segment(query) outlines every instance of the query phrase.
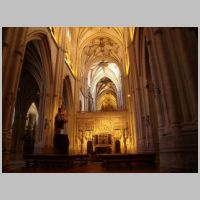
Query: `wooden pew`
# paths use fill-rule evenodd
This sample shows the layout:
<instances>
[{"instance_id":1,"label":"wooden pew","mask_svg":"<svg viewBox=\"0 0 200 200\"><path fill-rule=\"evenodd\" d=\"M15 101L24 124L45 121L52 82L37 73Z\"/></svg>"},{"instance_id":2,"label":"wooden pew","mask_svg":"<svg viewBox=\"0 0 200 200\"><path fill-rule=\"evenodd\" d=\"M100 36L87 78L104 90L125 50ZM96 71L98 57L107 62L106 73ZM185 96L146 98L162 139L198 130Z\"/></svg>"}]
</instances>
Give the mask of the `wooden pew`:
<instances>
[{"instance_id":1,"label":"wooden pew","mask_svg":"<svg viewBox=\"0 0 200 200\"><path fill-rule=\"evenodd\" d=\"M47 167L54 166L73 166L75 162L78 162L81 166L88 163L88 155L86 154L83 155L79 154L74 154L70 155L66 154L24 154L23 157L25 161L26 165L26 167L35 166L43 166Z\"/></svg>"},{"instance_id":2,"label":"wooden pew","mask_svg":"<svg viewBox=\"0 0 200 200\"><path fill-rule=\"evenodd\" d=\"M136 164L152 166L156 166L156 154L154 153L138 153L134 154L100 154L99 157L102 163L102 166L104 166L107 168L111 166L111 164L116 164L113 166L118 166L121 164L125 164L130 168L132 168L132 164Z\"/></svg>"}]
</instances>

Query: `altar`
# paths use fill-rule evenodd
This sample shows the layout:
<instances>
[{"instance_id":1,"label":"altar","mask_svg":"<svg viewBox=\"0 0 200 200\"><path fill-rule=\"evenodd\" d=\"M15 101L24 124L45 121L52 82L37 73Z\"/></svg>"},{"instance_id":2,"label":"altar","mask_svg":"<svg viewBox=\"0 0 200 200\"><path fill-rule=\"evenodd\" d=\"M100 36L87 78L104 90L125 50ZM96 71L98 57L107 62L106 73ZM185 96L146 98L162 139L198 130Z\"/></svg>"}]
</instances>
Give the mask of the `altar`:
<instances>
[{"instance_id":1,"label":"altar","mask_svg":"<svg viewBox=\"0 0 200 200\"><path fill-rule=\"evenodd\" d=\"M108 154L112 153L112 149L110 145L96 145L95 148L95 153L98 154Z\"/></svg>"},{"instance_id":2,"label":"altar","mask_svg":"<svg viewBox=\"0 0 200 200\"><path fill-rule=\"evenodd\" d=\"M108 153L106 154L112 153L112 136L111 134L103 133L102 134L98 134L94 135L94 147L95 153L100 154L101 154Z\"/></svg>"}]
</instances>

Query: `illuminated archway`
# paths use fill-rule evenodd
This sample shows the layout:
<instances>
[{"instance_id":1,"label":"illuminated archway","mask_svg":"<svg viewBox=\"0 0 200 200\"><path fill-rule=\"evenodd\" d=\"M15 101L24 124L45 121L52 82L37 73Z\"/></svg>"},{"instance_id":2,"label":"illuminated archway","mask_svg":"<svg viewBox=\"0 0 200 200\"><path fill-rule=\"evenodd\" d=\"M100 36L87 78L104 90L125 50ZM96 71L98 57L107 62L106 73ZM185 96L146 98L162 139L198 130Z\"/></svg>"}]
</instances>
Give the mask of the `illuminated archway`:
<instances>
[{"instance_id":1,"label":"illuminated archway","mask_svg":"<svg viewBox=\"0 0 200 200\"><path fill-rule=\"evenodd\" d=\"M101 107L103 105L105 106L110 104L110 105L113 111L114 110L119 109L122 104L122 88L121 75L120 71L118 67L115 63L111 63L103 61L104 62L100 61L102 62L95 63L90 69L88 73L88 84L89 90L94 102L94 105L96 105L96 109L94 110L102 110ZM102 96L106 95L106 98ZM103 103L108 102L105 104Z\"/></svg>"}]
</instances>

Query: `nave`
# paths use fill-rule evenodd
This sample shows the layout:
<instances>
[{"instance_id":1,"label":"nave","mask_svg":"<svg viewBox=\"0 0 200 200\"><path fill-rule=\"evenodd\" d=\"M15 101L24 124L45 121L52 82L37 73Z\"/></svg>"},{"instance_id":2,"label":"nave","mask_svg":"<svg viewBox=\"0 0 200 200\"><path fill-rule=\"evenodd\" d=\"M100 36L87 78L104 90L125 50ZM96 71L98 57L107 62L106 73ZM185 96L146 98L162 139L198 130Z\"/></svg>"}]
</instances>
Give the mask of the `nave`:
<instances>
[{"instance_id":1,"label":"nave","mask_svg":"<svg viewBox=\"0 0 200 200\"><path fill-rule=\"evenodd\" d=\"M43 169L33 168L29 169L17 164L25 162L24 155L42 155L52 151L58 156L65 154L69 156L78 155L96 156L109 154L114 157L110 159L117 163L129 161L128 154L154 154L157 168L132 169L133 172L173 172L198 172L198 166L198 33L198 27L48 27L2 27L2 158L2 172L36 172ZM100 172L107 170L89 159L88 165L80 167L76 165L68 169L51 168L45 170L55 171L92 172L96 170ZM113 172L130 171L127 169L115 168Z\"/></svg>"}]
</instances>

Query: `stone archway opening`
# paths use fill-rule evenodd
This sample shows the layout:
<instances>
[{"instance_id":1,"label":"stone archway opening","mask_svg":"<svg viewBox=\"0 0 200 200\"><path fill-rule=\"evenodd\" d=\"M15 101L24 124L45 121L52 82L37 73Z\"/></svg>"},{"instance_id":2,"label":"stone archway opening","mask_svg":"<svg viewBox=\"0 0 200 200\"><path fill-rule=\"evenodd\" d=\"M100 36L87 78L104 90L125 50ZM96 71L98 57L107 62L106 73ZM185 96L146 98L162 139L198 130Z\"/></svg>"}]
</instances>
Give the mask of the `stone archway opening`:
<instances>
[{"instance_id":1,"label":"stone archway opening","mask_svg":"<svg viewBox=\"0 0 200 200\"><path fill-rule=\"evenodd\" d=\"M36 40L32 40L27 43L25 51L20 75L19 80L15 105L15 112L12 129L11 150L11 159L19 158L20 159L23 153L24 136L26 135L28 124L31 120L35 123L34 131L36 131L35 138L35 142L36 146L43 144L44 135L45 121L44 113L45 115L46 94L48 89L48 85L47 81L51 80L47 76L47 70L45 70L45 65L43 54L45 54L44 50L43 41L38 39ZM32 129L34 127L28 127Z\"/></svg>"},{"instance_id":2,"label":"stone archway opening","mask_svg":"<svg viewBox=\"0 0 200 200\"><path fill-rule=\"evenodd\" d=\"M122 86L121 73L119 67L114 63L107 62L103 61L100 61L91 66L89 71L88 74L88 89L90 96L89 102L88 102L90 110L93 111L108 111L121 110L123 106L122 93Z\"/></svg>"},{"instance_id":3,"label":"stone archway opening","mask_svg":"<svg viewBox=\"0 0 200 200\"><path fill-rule=\"evenodd\" d=\"M16 157L20 156L23 152L24 137L26 134L27 127L31 129L35 129L34 124L33 124L38 116L37 108L40 102L39 94L40 92L37 82L31 73L26 70L24 66L23 66L20 78L20 80L15 106L15 114L13 119L12 140L11 147L11 151L12 157ZM34 106L36 108L34 114L33 113L33 108ZM33 107L32 103L35 102Z\"/></svg>"},{"instance_id":4,"label":"stone archway opening","mask_svg":"<svg viewBox=\"0 0 200 200\"><path fill-rule=\"evenodd\" d=\"M35 103L33 102L29 108L27 113L26 116L25 133L25 135L23 137L23 154L32 154L34 151L34 146L38 131L37 128L38 130L38 110Z\"/></svg>"}]
</instances>

